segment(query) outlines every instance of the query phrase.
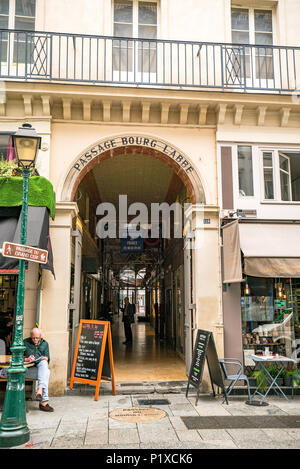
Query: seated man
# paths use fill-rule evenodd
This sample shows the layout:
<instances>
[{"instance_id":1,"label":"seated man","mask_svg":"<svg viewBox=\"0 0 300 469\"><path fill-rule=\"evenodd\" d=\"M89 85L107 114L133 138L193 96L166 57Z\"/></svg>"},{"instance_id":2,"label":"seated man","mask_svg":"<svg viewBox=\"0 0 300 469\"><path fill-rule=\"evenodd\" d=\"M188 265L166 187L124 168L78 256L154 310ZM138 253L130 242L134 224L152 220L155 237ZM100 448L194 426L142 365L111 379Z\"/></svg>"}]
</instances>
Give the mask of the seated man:
<instances>
[{"instance_id":1,"label":"seated man","mask_svg":"<svg viewBox=\"0 0 300 469\"><path fill-rule=\"evenodd\" d=\"M48 366L50 361L49 346L47 342L41 337L41 331L37 328L33 328L31 332L31 337L24 340L24 344L26 348L24 355L25 355L24 362L28 362L39 359L40 360L36 365L38 369L38 386L36 394L36 399L40 401L39 408L42 411L49 412L53 412L54 410L48 403L48 385L50 373Z\"/></svg>"}]
</instances>

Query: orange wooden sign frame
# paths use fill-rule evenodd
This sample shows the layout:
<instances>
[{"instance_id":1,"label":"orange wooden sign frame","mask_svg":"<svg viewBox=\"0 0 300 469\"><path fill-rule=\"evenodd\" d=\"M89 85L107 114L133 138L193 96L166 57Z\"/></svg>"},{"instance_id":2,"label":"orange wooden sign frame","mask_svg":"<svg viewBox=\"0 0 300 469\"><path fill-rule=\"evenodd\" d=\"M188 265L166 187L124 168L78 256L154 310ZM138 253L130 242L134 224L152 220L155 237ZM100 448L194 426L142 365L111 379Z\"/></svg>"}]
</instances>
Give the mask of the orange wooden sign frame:
<instances>
[{"instance_id":1,"label":"orange wooden sign frame","mask_svg":"<svg viewBox=\"0 0 300 469\"><path fill-rule=\"evenodd\" d=\"M106 346L106 341L108 341L108 346L109 356L111 375L111 379L107 378L102 378L103 380L112 381L112 394L115 395L116 394L115 387L115 380L113 359L112 342L111 330L111 326L109 321L86 320L80 320L76 346L75 351L71 376L70 383L70 388L72 390L74 382L86 383L92 385L96 386L95 395L95 399L97 402L98 398L101 378ZM78 356L78 350L82 328L83 323L94 324L104 324L104 331L99 362L99 364L97 376L97 380L91 380L75 377L75 372L76 364Z\"/></svg>"}]
</instances>

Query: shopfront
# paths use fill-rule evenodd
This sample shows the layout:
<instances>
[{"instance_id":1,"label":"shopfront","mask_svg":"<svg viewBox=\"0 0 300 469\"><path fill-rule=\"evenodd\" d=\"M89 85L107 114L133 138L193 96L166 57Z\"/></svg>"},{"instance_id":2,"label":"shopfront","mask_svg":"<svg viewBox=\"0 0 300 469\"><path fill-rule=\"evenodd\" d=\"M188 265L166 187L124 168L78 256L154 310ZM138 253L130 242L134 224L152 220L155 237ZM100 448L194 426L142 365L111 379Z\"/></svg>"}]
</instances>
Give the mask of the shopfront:
<instances>
[{"instance_id":1,"label":"shopfront","mask_svg":"<svg viewBox=\"0 0 300 469\"><path fill-rule=\"evenodd\" d=\"M264 353L264 351L297 359L300 355L300 253L296 241L300 233L300 227L299 223L248 222L239 220L223 225L223 296L225 339L225 356L237 356L244 362L245 370L250 371L254 364L248 356L254 353Z\"/></svg>"}]
</instances>

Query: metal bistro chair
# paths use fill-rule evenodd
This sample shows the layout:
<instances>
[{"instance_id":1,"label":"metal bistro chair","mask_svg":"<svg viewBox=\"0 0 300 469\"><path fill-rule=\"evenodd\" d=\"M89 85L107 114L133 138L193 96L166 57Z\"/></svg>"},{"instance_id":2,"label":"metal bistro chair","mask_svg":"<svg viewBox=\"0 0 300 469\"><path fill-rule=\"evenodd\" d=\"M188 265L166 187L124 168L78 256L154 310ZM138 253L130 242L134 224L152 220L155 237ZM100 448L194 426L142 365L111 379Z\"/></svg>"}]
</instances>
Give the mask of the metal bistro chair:
<instances>
[{"instance_id":1,"label":"metal bistro chair","mask_svg":"<svg viewBox=\"0 0 300 469\"><path fill-rule=\"evenodd\" d=\"M223 358L218 360L219 361L224 377L225 381L231 381L231 382L226 391L226 394L229 395L237 382L241 380L246 381L248 390L248 398L250 403L251 401L250 387L249 383L248 378L243 372L243 366L241 361L237 359L229 358ZM229 368L234 367L235 374L229 374ZM224 399L222 403L226 402L224 397Z\"/></svg>"}]
</instances>

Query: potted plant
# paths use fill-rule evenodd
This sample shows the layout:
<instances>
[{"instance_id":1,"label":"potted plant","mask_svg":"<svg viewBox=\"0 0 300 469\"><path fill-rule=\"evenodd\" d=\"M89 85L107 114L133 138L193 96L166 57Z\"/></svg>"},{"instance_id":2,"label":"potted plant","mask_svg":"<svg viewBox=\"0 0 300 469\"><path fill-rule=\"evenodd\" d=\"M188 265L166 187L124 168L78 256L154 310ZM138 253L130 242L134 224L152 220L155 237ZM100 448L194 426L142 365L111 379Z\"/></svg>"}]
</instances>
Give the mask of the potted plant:
<instances>
[{"instance_id":1,"label":"potted plant","mask_svg":"<svg viewBox=\"0 0 300 469\"><path fill-rule=\"evenodd\" d=\"M272 364L269 368L268 366L268 371L272 377L273 378L275 378L277 375L280 369L276 364ZM284 383L284 376L285 370L283 370L280 374L276 380L277 384L280 386L282 386Z\"/></svg>"},{"instance_id":2,"label":"potted plant","mask_svg":"<svg viewBox=\"0 0 300 469\"><path fill-rule=\"evenodd\" d=\"M296 378L293 378L293 375L297 375L299 374L299 370L285 370L284 375L284 385L290 387L294 386L298 386L300 383L300 379ZM294 380L294 384L293 382Z\"/></svg>"},{"instance_id":3,"label":"potted plant","mask_svg":"<svg viewBox=\"0 0 300 469\"><path fill-rule=\"evenodd\" d=\"M259 389L261 392L265 392L267 390L268 384L264 374L262 370L256 370L251 373L251 377L255 379L256 381L256 385Z\"/></svg>"}]
</instances>

